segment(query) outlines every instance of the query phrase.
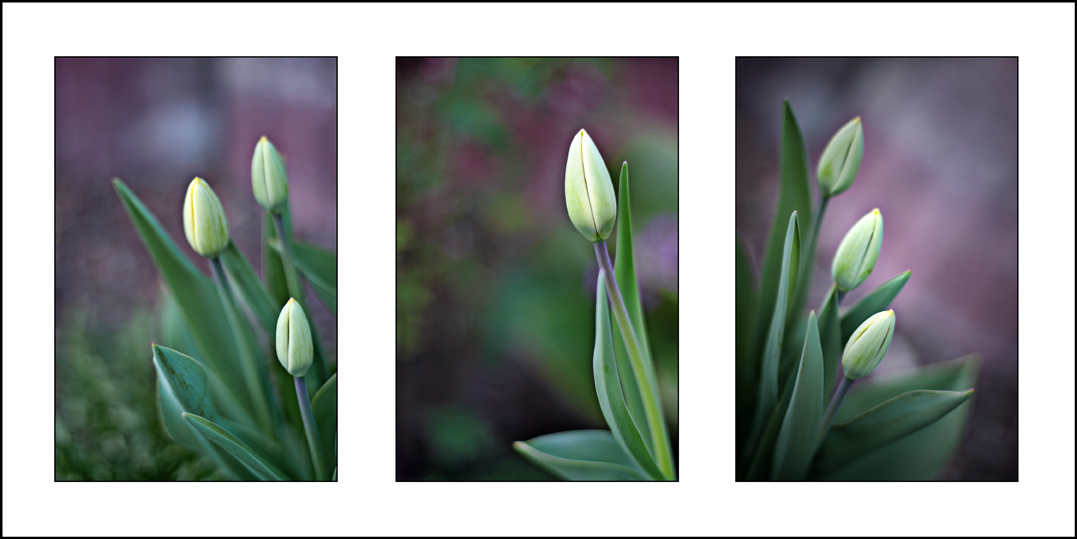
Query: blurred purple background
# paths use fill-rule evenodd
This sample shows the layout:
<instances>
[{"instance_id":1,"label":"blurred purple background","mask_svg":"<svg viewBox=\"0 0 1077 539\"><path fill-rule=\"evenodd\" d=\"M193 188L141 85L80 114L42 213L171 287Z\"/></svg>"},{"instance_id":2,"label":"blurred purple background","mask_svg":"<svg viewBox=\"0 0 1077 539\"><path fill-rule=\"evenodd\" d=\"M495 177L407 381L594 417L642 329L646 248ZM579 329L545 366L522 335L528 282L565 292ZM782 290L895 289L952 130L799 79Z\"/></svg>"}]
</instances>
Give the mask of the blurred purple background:
<instances>
[{"instance_id":1,"label":"blurred purple background","mask_svg":"<svg viewBox=\"0 0 1077 539\"><path fill-rule=\"evenodd\" d=\"M301 241L336 249L337 87L336 58L57 58L55 65L55 265L57 478L133 479L174 475L176 464L155 468L146 463L137 471L120 473L120 466L141 446L152 458L162 447L138 442L160 434L153 412L140 402L124 402L123 395L145 390L152 395L154 377L148 344L156 338L161 276L110 181L121 178L158 219L187 257L208 276L208 262L193 252L185 239L180 215L186 188L195 175L208 180L225 207L232 239L260 275L260 233L262 210L252 195L250 165L255 143L265 134L287 159L294 236ZM331 361L336 357L336 321L320 302L309 302ZM126 336L139 335L136 357L127 358ZM94 397L94 386L104 394Z\"/></svg>"},{"instance_id":2,"label":"blurred purple background","mask_svg":"<svg viewBox=\"0 0 1077 539\"><path fill-rule=\"evenodd\" d=\"M940 478L959 480L1017 480L1017 295L1017 58L888 58L882 59L738 58L736 64L736 225L758 269L777 206L778 149L783 97L789 99L806 139L811 171L813 196L818 197L814 177L817 160L830 137L850 118L862 116L865 145L863 162L854 186L830 202L820 234L810 305L819 305L829 283L830 263L840 240L857 219L878 206L885 218L885 238L876 269L866 283L849 294L843 304L852 305L874 287L905 270L912 270L911 278L893 304L899 320L890 351L877 373L977 354L984 360L976 386L972 417L960 449Z\"/></svg>"}]
</instances>

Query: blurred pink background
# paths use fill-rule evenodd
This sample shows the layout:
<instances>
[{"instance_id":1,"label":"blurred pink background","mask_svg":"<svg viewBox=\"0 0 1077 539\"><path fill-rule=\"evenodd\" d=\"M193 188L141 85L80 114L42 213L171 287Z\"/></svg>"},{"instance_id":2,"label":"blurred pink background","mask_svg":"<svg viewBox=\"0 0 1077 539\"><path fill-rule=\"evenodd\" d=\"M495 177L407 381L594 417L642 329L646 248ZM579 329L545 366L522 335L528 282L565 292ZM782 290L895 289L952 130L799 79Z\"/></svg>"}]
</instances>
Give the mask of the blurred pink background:
<instances>
[{"instance_id":1,"label":"blurred pink background","mask_svg":"<svg viewBox=\"0 0 1077 539\"><path fill-rule=\"evenodd\" d=\"M777 204L778 152L783 97L789 99L805 136L811 169L813 197L818 197L814 176L818 157L834 132L855 115L863 118L865 147L862 165L854 186L830 201L820 233L810 305L819 305L829 283L830 262L841 238L857 219L878 206L884 216L885 232L879 263L865 284L850 293L842 305L852 305L877 285L907 269L913 274L892 305L899 319L892 347L877 372L885 372L977 353L983 361L972 403L973 413L960 449L940 478L955 480L1017 480L1017 297L1017 58L738 58L736 65L736 213L737 233L745 240L756 268L760 265Z\"/></svg>"}]
</instances>

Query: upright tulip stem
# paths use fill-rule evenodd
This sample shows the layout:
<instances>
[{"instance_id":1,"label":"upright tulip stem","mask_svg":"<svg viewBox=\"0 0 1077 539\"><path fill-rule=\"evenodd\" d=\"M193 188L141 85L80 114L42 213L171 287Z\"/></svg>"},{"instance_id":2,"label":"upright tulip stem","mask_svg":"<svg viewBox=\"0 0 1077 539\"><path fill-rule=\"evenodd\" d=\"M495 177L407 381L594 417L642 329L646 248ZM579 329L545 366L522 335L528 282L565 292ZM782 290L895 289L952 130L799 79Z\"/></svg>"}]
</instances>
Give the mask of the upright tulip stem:
<instances>
[{"instance_id":1,"label":"upright tulip stem","mask_svg":"<svg viewBox=\"0 0 1077 539\"><path fill-rule=\"evenodd\" d=\"M843 376L842 380L836 390L825 414L822 422L819 439L820 444L826 435L836 414L849 390L853 382L850 378Z\"/></svg>"},{"instance_id":2,"label":"upright tulip stem","mask_svg":"<svg viewBox=\"0 0 1077 539\"><path fill-rule=\"evenodd\" d=\"M672 480L674 475L671 450L657 390L646 372L642 350L632 325L622 296L616 281L605 240L593 243L600 268L604 273L608 297L625 345L633 371L639 386L646 419L650 428L656 461L668 480Z\"/></svg>"},{"instance_id":3,"label":"upright tulip stem","mask_svg":"<svg viewBox=\"0 0 1077 539\"><path fill-rule=\"evenodd\" d=\"M304 377L294 377L298 401L300 408L309 449L311 454L317 480L324 480L328 479L328 475L323 464L322 459L321 443L312 411L305 382Z\"/></svg>"},{"instance_id":4,"label":"upright tulip stem","mask_svg":"<svg viewBox=\"0 0 1077 539\"><path fill-rule=\"evenodd\" d=\"M240 319L236 310L233 294L219 257L210 258L213 275L216 281L220 299L233 334L236 340L236 347L239 352L245 380L250 392L252 401L251 405L259 423L266 434L272 436L274 423L269 410L269 402L266 389L263 384L262 369L264 365L260 366L254 351L254 345L250 341L247 334L242 328Z\"/></svg>"}]
</instances>

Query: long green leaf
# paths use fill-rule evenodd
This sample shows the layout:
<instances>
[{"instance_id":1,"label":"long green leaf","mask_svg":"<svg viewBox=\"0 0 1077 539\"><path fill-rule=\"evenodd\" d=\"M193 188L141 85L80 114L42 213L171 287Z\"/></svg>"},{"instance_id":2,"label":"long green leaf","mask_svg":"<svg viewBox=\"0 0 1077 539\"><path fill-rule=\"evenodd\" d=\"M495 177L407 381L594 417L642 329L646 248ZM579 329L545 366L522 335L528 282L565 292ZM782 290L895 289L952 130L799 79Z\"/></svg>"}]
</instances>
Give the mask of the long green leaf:
<instances>
[{"instance_id":1,"label":"long green leaf","mask_svg":"<svg viewBox=\"0 0 1077 539\"><path fill-rule=\"evenodd\" d=\"M614 354L614 342L605 287L603 285L605 276L600 269L596 298L596 330L593 360L593 368L596 389L601 409L614 437L622 447L633 459L639 468L643 469L654 479L658 480L664 478L638 427L638 423L643 422L642 412L639 417L641 421L635 421L625 401L618 371L619 367Z\"/></svg>"},{"instance_id":2,"label":"long green leaf","mask_svg":"<svg viewBox=\"0 0 1077 539\"><path fill-rule=\"evenodd\" d=\"M168 348L152 344L154 365L174 393L183 410L211 418L217 418L217 410L211 397L207 375L202 365L195 359L187 355Z\"/></svg>"},{"instance_id":3,"label":"long green leaf","mask_svg":"<svg viewBox=\"0 0 1077 539\"><path fill-rule=\"evenodd\" d=\"M631 458L622 448L609 431L595 430L576 430L541 436L525 442L514 442L513 448L533 463L563 479L577 481L645 481L649 479L643 471L637 468Z\"/></svg>"},{"instance_id":4,"label":"long green leaf","mask_svg":"<svg viewBox=\"0 0 1077 539\"><path fill-rule=\"evenodd\" d=\"M736 414L737 446L741 447L747 437L756 396L755 391L755 381L760 365L751 354L755 333L758 296L753 268L742 240L738 235L736 248L735 271L736 296L735 301L736 347Z\"/></svg>"},{"instance_id":5,"label":"long green leaf","mask_svg":"<svg viewBox=\"0 0 1077 539\"><path fill-rule=\"evenodd\" d=\"M807 472L815 452L823 409L822 389L823 385L823 358L817 319L813 310L809 315L801 360L790 404L786 412L775 446L772 479L785 480L798 480L803 478Z\"/></svg>"},{"instance_id":6,"label":"long green leaf","mask_svg":"<svg viewBox=\"0 0 1077 539\"><path fill-rule=\"evenodd\" d=\"M819 322L820 337L823 354L823 394L824 402L827 402L833 392L844 343L841 338L841 326L838 313L837 292L836 286L832 286L828 292L820 309Z\"/></svg>"},{"instance_id":7,"label":"long green leaf","mask_svg":"<svg viewBox=\"0 0 1077 539\"><path fill-rule=\"evenodd\" d=\"M337 376L335 372L312 399L312 412L314 416L324 453L325 461L335 468L337 460Z\"/></svg>"},{"instance_id":8,"label":"long green leaf","mask_svg":"<svg viewBox=\"0 0 1077 539\"><path fill-rule=\"evenodd\" d=\"M218 420L218 424L241 441L256 454L283 472L285 476L299 480L315 480L313 468L310 464L309 454L305 452L297 453L287 451L279 444L267 438L259 432L244 425L222 417Z\"/></svg>"},{"instance_id":9,"label":"long green leaf","mask_svg":"<svg viewBox=\"0 0 1077 539\"><path fill-rule=\"evenodd\" d=\"M886 310L911 276L911 269L887 281L862 298L859 302L841 317L841 323L842 343L847 342L857 327L874 314Z\"/></svg>"},{"instance_id":10,"label":"long green leaf","mask_svg":"<svg viewBox=\"0 0 1077 539\"><path fill-rule=\"evenodd\" d=\"M790 371L787 376L783 387L781 399L771 413L756 442L748 446L748 459L746 463L746 471L739 475L739 479L756 480L764 480L770 478L770 471L773 460L773 451L784 417L792 396L796 371Z\"/></svg>"},{"instance_id":11,"label":"long green leaf","mask_svg":"<svg viewBox=\"0 0 1077 539\"><path fill-rule=\"evenodd\" d=\"M245 444L232 434L216 423L198 415L185 412L182 417L192 424L201 434L239 460L262 480L285 480L290 479L281 471L258 455Z\"/></svg>"},{"instance_id":12,"label":"long green leaf","mask_svg":"<svg viewBox=\"0 0 1077 539\"><path fill-rule=\"evenodd\" d=\"M618 193L618 211L616 257L614 263L614 273L629 315L629 319L639 341L643 357L644 371L653 388L658 391L653 362L643 315L634 266L634 255L628 165L624 162L620 171ZM615 354L626 404L633 417L642 419L636 424L650 454L656 454L653 435L647 421L643 420L645 414L640 385L631 366L620 328L615 325L612 329ZM668 433L664 433L668 445Z\"/></svg>"},{"instance_id":13,"label":"long green leaf","mask_svg":"<svg viewBox=\"0 0 1077 539\"><path fill-rule=\"evenodd\" d=\"M834 425L820 447L818 458L814 464L817 473L822 476L832 473L875 450L933 423L953 410L972 396L975 390L970 389L966 391L950 391L918 390L908 392L893 398L865 412L846 422Z\"/></svg>"},{"instance_id":14,"label":"long green leaf","mask_svg":"<svg viewBox=\"0 0 1077 539\"><path fill-rule=\"evenodd\" d=\"M762 271L760 308L757 328L756 353L764 347L765 335L771 321L779 285L780 275L782 271L785 227L789 215L796 211L802 223L810 224L812 213L811 189L809 183L809 167L805 140L789 103L787 99L784 103L780 151L780 180L779 203L772 227ZM790 287L789 295L793 293L796 284Z\"/></svg>"},{"instance_id":15,"label":"long green leaf","mask_svg":"<svg viewBox=\"0 0 1077 539\"><path fill-rule=\"evenodd\" d=\"M197 355L204 360L207 367L229 380L243 380L239 363L233 360L238 355L228 327L221 315L223 308L214 284L186 258L154 216L124 183L116 177L112 183L151 255L162 277L182 311L199 349ZM247 403L251 401L244 384L234 384L232 390L236 392L241 402Z\"/></svg>"},{"instance_id":16,"label":"long green leaf","mask_svg":"<svg viewBox=\"0 0 1077 539\"><path fill-rule=\"evenodd\" d=\"M781 275L776 298L762 359L762 370L754 429L757 433L772 412L779 395L779 362L784 336L789 295L795 284L799 261L799 248L800 240L797 213L793 212L789 217L781 268Z\"/></svg>"},{"instance_id":17,"label":"long green leaf","mask_svg":"<svg viewBox=\"0 0 1077 539\"><path fill-rule=\"evenodd\" d=\"M934 479L950 459L959 446L972 410L972 406L960 406L933 424L889 444L823 478L829 480L909 481ZM975 386L979 363L976 356L969 356L935 364L875 378L850 392L842 412L848 407L851 415L838 414L839 423L855 416L876 404L913 389L956 390Z\"/></svg>"},{"instance_id":18,"label":"long green leaf","mask_svg":"<svg viewBox=\"0 0 1077 539\"><path fill-rule=\"evenodd\" d=\"M337 304L337 258L335 253L314 245L294 242L294 262L297 268L304 276L311 285L315 293L335 317Z\"/></svg>"},{"instance_id":19,"label":"long green leaf","mask_svg":"<svg viewBox=\"0 0 1077 539\"><path fill-rule=\"evenodd\" d=\"M231 240L227 248L219 256L229 281L234 285L233 290L245 309L263 329L267 335L274 336L277 319L280 313L280 309L275 307L273 300L261 283L250 264Z\"/></svg>"}]
</instances>

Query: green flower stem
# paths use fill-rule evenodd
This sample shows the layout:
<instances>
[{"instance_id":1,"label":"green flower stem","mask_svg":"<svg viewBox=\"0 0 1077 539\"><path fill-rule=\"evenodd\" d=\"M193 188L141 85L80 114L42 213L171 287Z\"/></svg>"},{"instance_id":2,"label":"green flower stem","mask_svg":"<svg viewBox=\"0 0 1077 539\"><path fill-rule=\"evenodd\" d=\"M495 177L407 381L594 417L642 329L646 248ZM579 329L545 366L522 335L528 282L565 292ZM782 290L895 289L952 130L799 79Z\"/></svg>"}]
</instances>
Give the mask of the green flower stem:
<instances>
[{"instance_id":1,"label":"green flower stem","mask_svg":"<svg viewBox=\"0 0 1077 539\"><path fill-rule=\"evenodd\" d=\"M824 416L820 432L819 440L820 444L828 431L834 418L853 382L853 380L843 376L842 380L836 390Z\"/></svg>"},{"instance_id":2,"label":"green flower stem","mask_svg":"<svg viewBox=\"0 0 1077 539\"><path fill-rule=\"evenodd\" d=\"M232 292L219 257L212 257L210 261L217 287L224 310L236 342L240 357L246 383L249 388L254 412L261 428L270 438L274 437L274 423L268 406L269 402L254 347L248 338L248 334L241 329L239 316L236 309Z\"/></svg>"},{"instance_id":3,"label":"green flower stem","mask_svg":"<svg viewBox=\"0 0 1077 539\"><path fill-rule=\"evenodd\" d=\"M660 469L670 481L674 478L672 453L656 387L652 383L651 379L647 376L641 347L631 323L624 301L617 284L605 241L593 243L600 268L604 272L609 301L623 338L633 371L639 385L646 418L651 431L656 460Z\"/></svg>"},{"instance_id":4,"label":"green flower stem","mask_svg":"<svg viewBox=\"0 0 1077 539\"><path fill-rule=\"evenodd\" d=\"M306 437L311 454L316 476L318 480L324 480L328 479L326 471L322 462L322 454L320 440L313 415L304 377L294 377L296 388L298 402L300 407L305 430Z\"/></svg>"}]
</instances>

